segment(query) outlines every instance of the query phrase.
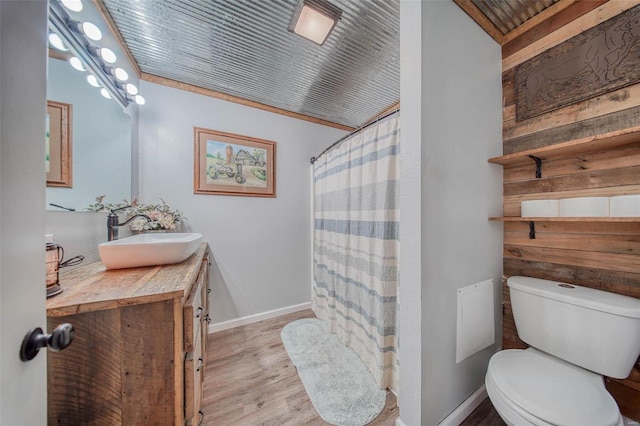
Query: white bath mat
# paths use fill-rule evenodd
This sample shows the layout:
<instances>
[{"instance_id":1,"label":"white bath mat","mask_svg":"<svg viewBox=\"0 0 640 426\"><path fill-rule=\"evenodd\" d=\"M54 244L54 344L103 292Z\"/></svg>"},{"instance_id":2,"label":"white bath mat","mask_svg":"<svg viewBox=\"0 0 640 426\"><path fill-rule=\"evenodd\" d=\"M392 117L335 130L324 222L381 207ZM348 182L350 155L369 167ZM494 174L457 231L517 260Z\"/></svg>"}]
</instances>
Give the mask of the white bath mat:
<instances>
[{"instance_id":1,"label":"white bath mat","mask_svg":"<svg viewBox=\"0 0 640 426\"><path fill-rule=\"evenodd\" d=\"M330 333L323 321L316 319L299 319L288 324L281 330L281 337L286 350L296 368L313 405L323 420L334 425L347 426L362 426L370 422L381 413L385 405L386 391L377 387L372 375L355 352L343 345L334 334Z\"/></svg>"}]
</instances>

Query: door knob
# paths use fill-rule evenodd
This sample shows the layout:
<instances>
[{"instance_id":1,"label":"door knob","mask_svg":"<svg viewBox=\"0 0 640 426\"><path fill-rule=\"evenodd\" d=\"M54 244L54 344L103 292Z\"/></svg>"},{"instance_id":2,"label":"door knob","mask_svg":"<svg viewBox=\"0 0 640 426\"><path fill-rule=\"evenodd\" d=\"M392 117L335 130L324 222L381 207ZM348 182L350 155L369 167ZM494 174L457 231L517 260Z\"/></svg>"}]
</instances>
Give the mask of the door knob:
<instances>
[{"instance_id":1,"label":"door knob","mask_svg":"<svg viewBox=\"0 0 640 426\"><path fill-rule=\"evenodd\" d=\"M70 345L74 338L74 328L72 324L64 323L54 329L51 334L44 334L42 329L39 327L33 329L28 332L22 342L20 350L20 359L24 362L30 361L37 355L40 349L48 346L55 351L59 351L64 349Z\"/></svg>"}]
</instances>

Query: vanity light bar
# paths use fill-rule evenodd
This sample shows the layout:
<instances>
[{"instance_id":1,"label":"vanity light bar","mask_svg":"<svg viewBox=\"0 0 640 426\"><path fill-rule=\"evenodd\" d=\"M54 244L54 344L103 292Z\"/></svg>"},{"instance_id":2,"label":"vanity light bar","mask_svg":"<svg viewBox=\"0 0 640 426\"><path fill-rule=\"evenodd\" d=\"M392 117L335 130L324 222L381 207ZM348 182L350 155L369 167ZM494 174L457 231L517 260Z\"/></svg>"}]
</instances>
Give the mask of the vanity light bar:
<instances>
[{"instance_id":1,"label":"vanity light bar","mask_svg":"<svg viewBox=\"0 0 640 426\"><path fill-rule=\"evenodd\" d=\"M52 46L58 50L62 51L66 51L70 50L64 45L64 43L57 33L50 32L48 38L49 41Z\"/></svg>"},{"instance_id":2,"label":"vanity light bar","mask_svg":"<svg viewBox=\"0 0 640 426\"><path fill-rule=\"evenodd\" d=\"M99 88L101 87L97 80L97 79L94 74L89 74L86 79L90 85L94 87Z\"/></svg>"},{"instance_id":3,"label":"vanity light bar","mask_svg":"<svg viewBox=\"0 0 640 426\"><path fill-rule=\"evenodd\" d=\"M49 21L55 30L66 42L71 53L78 57L91 73L95 75L101 86L106 89L111 96L122 108L126 108L131 102L122 91L118 89L112 78L105 74L103 66L100 60L92 55L88 49L89 45L83 36L75 33L68 27L67 22L70 20L68 15L57 1L49 1Z\"/></svg>"},{"instance_id":4,"label":"vanity light bar","mask_svg":"<svg viewBox=\"0 0 640 426\"><path fill-rule=\"evenodd\" d=\"M117 68L113 69L112 73L116 78L118 80L123 82L128 80L128 74L125 69L120 68Z\"/></svg>"},{"instance_id":5,"label":"vanity light bar","mask_svg":"<svg viewBox=\"0 0 640 426\"><path fill-rule=\"evenodd\" d=\"M87 71L86 67L85 69L81 60L74 56L70 58L69 62L72 67L77 70L82 72Z\"/></svg>"},{"instance_id":6,"label":"vanity light bar","mask_svg":"<svg viewBox=\"0 0 640 426\"><path fill-rule=\"evenodd\" d=\"M145 98L140 95L134 95L136 96L131 95L127 95L127 99L130 101L134 102L139 105L141 106L145 104L146 102Z\"/></svg>"},{"instance_id":7,"label":"vanity light bar","mask_svg":"<svg viewBox=\"0 0 640 426\"><path fill-rule=\"evenodd\" d=\"M62 3L65 7L74 12L78 12L82 11L83 7L81 0L61 0Z\"/></svg>"},{"instance_id":8,"label":"vanity light bar","mask_svg":"<svg viewBox=\"0 0 640 426\"><path fill-rule=\"evenodd\" d=\"M104 97L108 99L110 99L112 98L109 93L105 88L101 88L100 90L100 94Z\"/></svg>"},{"instance_id":9,"label":"vanity light bar","mask_svg":"<svg viewBox=\"0 0 640 426\"><path fill-rule=\"evenodd\" d=\"M92 40L97 41L102 40L102 33L98 27L94 24L90 22L83 22L68 20L67 23L70 28L75 31L83 35Z\"/></svg>"}]
</instances>

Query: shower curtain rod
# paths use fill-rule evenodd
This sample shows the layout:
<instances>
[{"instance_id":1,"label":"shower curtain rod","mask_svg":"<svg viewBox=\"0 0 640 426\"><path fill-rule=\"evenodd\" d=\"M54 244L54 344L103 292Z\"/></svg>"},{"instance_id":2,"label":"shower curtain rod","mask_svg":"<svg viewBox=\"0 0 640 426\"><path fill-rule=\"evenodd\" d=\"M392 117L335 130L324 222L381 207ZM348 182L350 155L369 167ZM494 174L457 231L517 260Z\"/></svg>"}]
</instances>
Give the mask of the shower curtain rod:
<instances>
[{"instance_id":1,"label":"shower curtain rod","mask_svg":"<svg viewBox=\"0 0 640 426\"><path fill-rule=\"evenodd\" d=\"M395 109L367 123L355 129L332 144L324 150L316 157L311 157L310 162L312 164L314 164L316 160L341 142L362 130L374 124L379 121L388 117L400 111L400 107Z\"/></svg>"}]
</instances>

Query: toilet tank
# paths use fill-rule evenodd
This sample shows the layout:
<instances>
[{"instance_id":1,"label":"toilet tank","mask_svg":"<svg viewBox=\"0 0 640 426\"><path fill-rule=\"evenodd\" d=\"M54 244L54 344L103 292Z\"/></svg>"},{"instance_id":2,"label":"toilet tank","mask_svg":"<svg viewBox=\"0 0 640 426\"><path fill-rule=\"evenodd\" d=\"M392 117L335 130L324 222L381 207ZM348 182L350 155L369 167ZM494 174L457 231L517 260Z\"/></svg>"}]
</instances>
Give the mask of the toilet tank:
<instances>
[{"instance_id":1,"label":"toilet tank","mask_svg":"<svg viewBox=\"0 0 640 426\"><path fill-rule=\"evenodd\" d=\"M600 374L615 378L627 378L640 354L640 299L584 287L546 280L520 276L513 276L508 279L512 309L519 337L531 346L576 365Z\"/></svg>"}]
</instances>

